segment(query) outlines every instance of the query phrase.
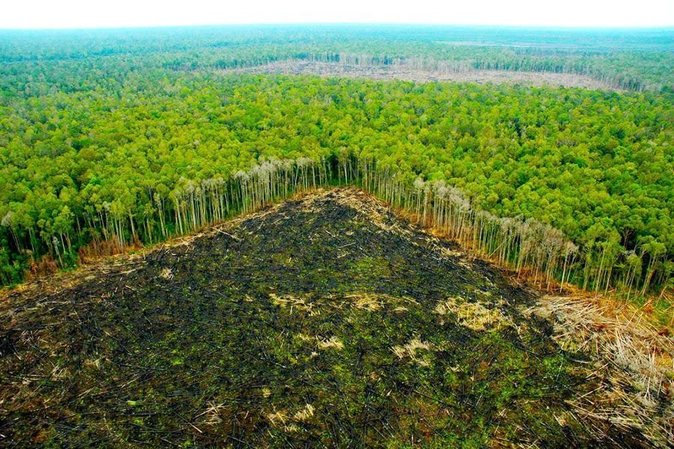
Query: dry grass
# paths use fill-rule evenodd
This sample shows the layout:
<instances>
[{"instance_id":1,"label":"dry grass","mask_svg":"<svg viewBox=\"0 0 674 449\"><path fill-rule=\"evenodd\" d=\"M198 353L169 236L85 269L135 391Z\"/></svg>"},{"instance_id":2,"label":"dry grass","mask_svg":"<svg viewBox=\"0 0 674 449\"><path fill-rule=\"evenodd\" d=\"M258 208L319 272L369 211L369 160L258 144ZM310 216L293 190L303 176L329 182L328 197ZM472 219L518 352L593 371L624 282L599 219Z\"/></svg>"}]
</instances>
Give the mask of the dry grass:
<instances>
[{"instance_id":1,"label":"dry grass","mask_svg":"<svg viewBox=\"0 0 674 449\"><path fill-rule=\"evenodd\" d=\"M271 425L276 427L280 425L285 425L289 418L288 412L285 410L279 410L267 414L266 416L269 421Z\"/></svg>"},{"instance_id":2,"label":"dry grass","mask_svg":"<svg viewBox=\"0 0 674 449\"><path fill-rule=\"evenodd\" d=\"M318 349L322 350L333 349L339 351L344 349L344 344L341 339L335 336L328 337L316 336L311 336L304 334L300 333L296 334L296 338L301 342L313 345L315 344ZM313 351L312 358L318 354Z\"/></svg>"},{"instance_id":3,"label":"dry grass","mask_svg":"<svg viewBox=\"0 0 674 449\"><path fill-rule=\"evenodd\" d=\"M282 308L288 308L291 315L295 310L307 313L311 316L315 313L320 313L314 307L313 303L311 303L308 297L302 297L290 295L278 295L272 292L269 296L273 304Z\"/></svg>"},{"instance_id":4,"label":"dry grass","mask_svg":"<svg viewBox=\"0 0 674 449\"><path fill-rule=\"evenodd\" d=\"M587 379L598 385L594 391L570 401L579 417L590 421L597 432L602 432L606 422L625 429L637 428L651 441L665 447L674 440L674 342L667 332L662 333L642 311L624 302L604 297L587 295L571 297L545 296L539 305L527 311L553 320L555 324L555 338L562 348L591 354L595 361L587 366Z\"/></svg>"},{"instance_id":5,"label":"dry grass","mask_svg":"<svg viewBox=\"0 0 674 449\"><path fill-rule=\"evenodd\" d=\"M348 302L349 304L357 309L372 312L379 311L385 307L389 307L396 312L403 312L408 310L408 306L419 305L417 301L410 297L398 297L385 294L366 292L355 292L345 295L344 297Z\"/></svg>"},{"instance_id":6,"label":"dry grass","mask_svg":"<svg viewBox=\"0 0 674 449\"><path fill-rule=\"evenodd\" d=\"M205 411L195 417L197 418L204 417L204 424L212 426L220 424L223 420L221 415L223 410L227 409L226 408L224 403L218 404L212 402L208 402L209 407Z\"/></svg>"},{"instance_id":7,"label":"dry grass","mask_svg":"<svg viewBox=\"0 0 674 449\"><path fill-rule=\"evenodd\" d=\"M333 336L329 338L325 338L317 337L318 348L322 350L330 349L341 350L345 347L343 343L337 336Z\"/></svg>"},{"instance_id":8,"label":"dry grass","mask_svg":"<svg viewBox=\"0 0 674 449\"><path fill-rule=\"evenodd\" d=\"M513 324L500 310L493 308L488 308L477 302L468 302L460 298L449 298L446 300L438 303L435 308L435 313L443 317L451 313L456 315L460 325L464 326L476 331L483 331L489 329L498 329Z\"/></svg>"},{"instance_id":9,"label":"dry grass","mask_svg":"<svg viewBox=\"0 0 674 449\"><path fill-rule=\"evenodd\" d=\"M400 359L407 359L421 366L430 366L430 361L428 357L428 353L432 348L431 344L423 341L418 338L414 338L404 345L396 345L391 348L394 354ZM419 351L424 351L423 353L419 353Z\"/></svg>"}]
</instances>

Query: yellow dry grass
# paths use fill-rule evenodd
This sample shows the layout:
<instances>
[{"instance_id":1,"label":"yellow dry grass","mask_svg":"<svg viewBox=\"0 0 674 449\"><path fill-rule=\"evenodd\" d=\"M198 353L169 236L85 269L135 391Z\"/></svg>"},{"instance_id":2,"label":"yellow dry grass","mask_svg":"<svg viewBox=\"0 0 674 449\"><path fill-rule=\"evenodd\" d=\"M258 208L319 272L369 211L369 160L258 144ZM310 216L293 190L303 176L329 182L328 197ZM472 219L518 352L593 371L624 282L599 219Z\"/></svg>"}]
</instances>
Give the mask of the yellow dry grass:
<instances>
[{"instance_id":1,"label":"yellow dry grass","mask_svg":"<svg viewBox=\"0 0 674 449\"><path fill-rule=\"evenodd\" d=\"M288 308L291 315L295 311L300 311L305 312L312 316L319 313L318 310L314 309L314 305L309 301L308 297L303 297L291 295L278 295L274 293L270 293L269 296L273 304L282 308Z\"/></svg>"},{"instance_id":2,"label":"yellow dry grass","mask_svg":"<svg viewBox=\"0 0 674 449\"><path fill-rule=\"evenodd\" d=\"M430 361L427 353L432 349L432 345L415 337L404 345L396 345L391 348L394 353L400 360L407 359L421 366L430 366ZM425 351L425 353L419 353L419 351Z\"/></svg>"},{"instance_id":3,"label":"yellow dry grass","mask_svg":"<svg viewBox=\"0 0 674 449\"><path fill-rule=\"evenodd\" d=\"M293 415L293 419L300 422L306 422L310 420L314 416L315 412L315 408L310 404L306 404L303 409L299 410Z\"/></svg>"},{"instance_id":4,"label":"yellow dry grass","mask_svg":"<svg viewBox=\"0 0 674 449\"><path fill-rule=\"evenodd\" d=\"M370 293L355 293L346 295L345 298L352 301L354 307L365 310L373 312L382 309L382 295L378 295Z\"/></svg>"},{"instance_id":5,"label":"yellow dry grass","mask_svg":"<svg viewBox=\"0 0 674 449\"><path fill-rule=\"evenodd\" d=\"M674 442L674 341L668 332L663 332L638 308L625 302L602 296L578 295L574 296L544 296L540 304L525 311L553 320L555 324L555 339L563 349L574 351L581 351L593 355L595 362L587 366L587 378L600 386L587 395L568 401L581 418L609 423L622 428L637 428L653 442ZM667 404L663 414L662 403Z\"/></svg>"},{"instance_id":6,"label":"yellow dry grass","mask_svg":"<svg viewBox=\"0 0 674 449\"><path fill-rule=\"evenodd\" d=\"M468 302L460 298L450 298L437 304L434 311L442 317L451 313L456 315L460 325L464 326L476 331L483 331L489 329L499 329L513 324L500 310L493 308L488 308L477 302Z\"/></svg>"},{"instance_id":7,"label":"yellow dry grass","mask_svg":"<svg viewBox=\"0 0 674 449\"><path fill-rule=\"evenodd\" d=\"M328 338L317 337L318 348L322 350L330 349L341 350L345 347L343 343L337 336L333 336Z\"/></svg>"}]
</instances>

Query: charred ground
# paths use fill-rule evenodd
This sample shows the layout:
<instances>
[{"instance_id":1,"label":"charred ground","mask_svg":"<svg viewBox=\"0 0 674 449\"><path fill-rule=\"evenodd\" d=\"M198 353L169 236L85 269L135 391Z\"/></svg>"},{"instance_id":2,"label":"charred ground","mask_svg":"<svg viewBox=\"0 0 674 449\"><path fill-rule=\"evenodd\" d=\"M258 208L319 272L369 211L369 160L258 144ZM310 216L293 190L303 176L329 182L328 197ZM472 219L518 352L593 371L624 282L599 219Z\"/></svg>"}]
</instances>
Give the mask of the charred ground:
<instances>
[{"instance_id":1,"label":"charred ground","mask_svg":"<svg viewBox=\"0 0 674 449\"><path fill-rule=\"evenodd\" d=\"M366 195L351 189L309 195L225 224L206 233L80 277L74 285L58 288L48 285L10 294L0 307L0 446L15 447L503 447L535 445L539 447L648 447L637 429L628 431L579 419L566 401L593 391L598 386L585 375L586 356L561 350L554 338L552 322L525 312L539 301L535 294L513 285L502 272L482 262L469 260L451 244L432 237L401 220Z\"/></svg>"}]
</instances>

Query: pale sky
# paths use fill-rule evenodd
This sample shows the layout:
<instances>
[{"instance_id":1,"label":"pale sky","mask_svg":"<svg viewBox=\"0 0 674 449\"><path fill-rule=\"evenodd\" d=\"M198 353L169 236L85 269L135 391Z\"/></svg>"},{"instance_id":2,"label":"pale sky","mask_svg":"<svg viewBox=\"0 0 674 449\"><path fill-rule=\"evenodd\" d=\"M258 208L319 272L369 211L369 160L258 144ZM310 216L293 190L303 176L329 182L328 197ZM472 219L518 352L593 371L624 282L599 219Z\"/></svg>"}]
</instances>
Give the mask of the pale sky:
<instances>
[{"instance_id":1,"label":"pale sky","mask_svg":"<svg viewBox=\"0 0 674 449\"><path fill-rule=\"evenodd\" d=\"M674 26L674 0L459 0L203 0L0 0L0 28L76 28L227 24L293 23L394 23L525 25L577 27L641 27Z\"/></svg>"}]
</instances>

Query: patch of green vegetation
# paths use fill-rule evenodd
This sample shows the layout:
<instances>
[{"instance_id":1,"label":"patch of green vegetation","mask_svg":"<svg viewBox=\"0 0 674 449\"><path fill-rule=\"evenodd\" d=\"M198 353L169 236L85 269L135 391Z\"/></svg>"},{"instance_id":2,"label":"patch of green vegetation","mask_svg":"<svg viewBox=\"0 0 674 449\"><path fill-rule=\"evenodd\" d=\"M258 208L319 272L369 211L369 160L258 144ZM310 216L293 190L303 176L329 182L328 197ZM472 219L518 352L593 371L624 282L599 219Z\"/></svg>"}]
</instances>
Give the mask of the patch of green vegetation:
<instances>
[{"instance_id":1,"label":"patch of green vegetation","mask_svg":"<svg viewBox=\"0 0 674 449\"><path fill-rule=\"evenodd\" d=\"M365 257L358 258L352 261L349 267L349 274L353 276L362 278L375 277L384 278L390 276L389 262L386 258L380 257L363 256Z\"/></svg>"}]
</instances>

